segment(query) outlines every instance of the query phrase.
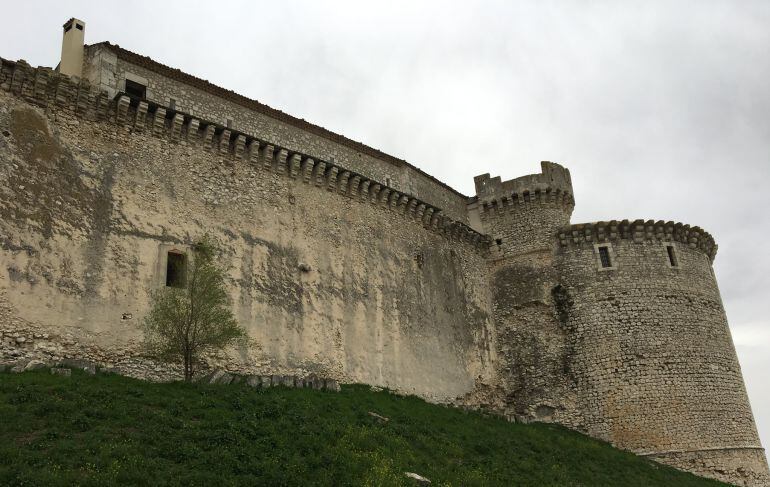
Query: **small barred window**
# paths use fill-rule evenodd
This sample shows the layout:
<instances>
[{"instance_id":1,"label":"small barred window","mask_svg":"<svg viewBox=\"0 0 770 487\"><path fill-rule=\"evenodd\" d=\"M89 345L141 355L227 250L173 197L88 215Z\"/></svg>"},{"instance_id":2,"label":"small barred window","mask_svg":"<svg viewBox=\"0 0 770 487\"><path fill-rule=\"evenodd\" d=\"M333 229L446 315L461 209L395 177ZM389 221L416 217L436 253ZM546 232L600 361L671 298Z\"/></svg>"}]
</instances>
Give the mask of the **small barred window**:
<instances>
[{"instance_id":1,"label":"small barred window","mask_svg":"<svg viewBox=\"0 0 770 487\"><path fill-rule=\"evenodd\" d=\"M606 245L598 248L601 265L604 268L608 268L612 267L611 258L610 259L609 249Z\"/></svg>"}]
</instances>

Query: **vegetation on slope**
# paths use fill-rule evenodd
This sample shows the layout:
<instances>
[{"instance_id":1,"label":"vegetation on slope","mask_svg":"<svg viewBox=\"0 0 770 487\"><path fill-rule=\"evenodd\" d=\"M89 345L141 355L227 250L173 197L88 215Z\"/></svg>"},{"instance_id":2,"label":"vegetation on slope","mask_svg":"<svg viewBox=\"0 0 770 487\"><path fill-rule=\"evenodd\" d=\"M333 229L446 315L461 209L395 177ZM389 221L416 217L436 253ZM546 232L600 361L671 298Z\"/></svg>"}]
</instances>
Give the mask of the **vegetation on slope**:
<instances>
[{"instance_id":1,"label":"vegetation on slope","mask_svg":"<svg viewBox=\"0 0 770 487\"><path fill-rule=\"evenodd\" d=\"M245 385L153 384L114 375L92 376L74 371L72 378L53 376L45 370L18 374L0 373L0 485L299 485L413 485L403 472L415 472L430 479L433 485L587 485L658 485L703 486L720 484L653 463L561 427L543 424L512 424L496 418L430 404L416 398L371 391L366 386L345 386L340 393L284 388L254 389ZM369 415L369 411L387 417L388 421Z\"/></svg>"}]
</instances>

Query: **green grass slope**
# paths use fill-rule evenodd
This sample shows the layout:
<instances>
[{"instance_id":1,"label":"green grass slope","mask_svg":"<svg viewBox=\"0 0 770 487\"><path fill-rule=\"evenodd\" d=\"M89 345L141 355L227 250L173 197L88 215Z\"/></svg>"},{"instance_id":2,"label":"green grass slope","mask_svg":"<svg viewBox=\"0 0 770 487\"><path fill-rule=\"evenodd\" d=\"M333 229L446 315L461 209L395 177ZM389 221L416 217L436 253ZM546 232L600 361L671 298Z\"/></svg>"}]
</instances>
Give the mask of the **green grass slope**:
<instances>
[{"instance_id":1,"label":"green grass slope","mask_svg":"<svg viewBox=\"0 0 770 487\"><path fill-rule=\"evenodd\" d=\"M113 375L91 376L74 371L71 378L53 376L47 370L20 374L0 373L0 485L217 485L302 485L414 485L403 472L415 472L430 479L433 485L471 486L475 485L700 486L722 485L659 465L553 424L513 424L484 415L428 404L420 399L370 391L366 386L345 386L340 393L285 388L255 389L242 385L154 384ZM371 411L389 418L387 422L367 414Z\"/></svg>"}]
</instances>

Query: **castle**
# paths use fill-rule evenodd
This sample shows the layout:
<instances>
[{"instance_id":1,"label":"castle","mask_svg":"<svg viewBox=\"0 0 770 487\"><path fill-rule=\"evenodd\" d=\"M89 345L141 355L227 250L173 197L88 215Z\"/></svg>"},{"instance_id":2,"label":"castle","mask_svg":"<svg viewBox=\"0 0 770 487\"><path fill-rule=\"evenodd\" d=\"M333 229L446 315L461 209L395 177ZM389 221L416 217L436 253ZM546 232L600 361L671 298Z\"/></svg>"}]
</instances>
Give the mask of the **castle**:
<instances>
[{"instance_id":1,"label":"castle","mask_svg":"<svg viewBox=\"0 0 770 487\"><path fill-rule=\"evenodd\" d=\"M432 401L487 409L517 420L557 422L665 464L740 485L769 485L770 479L712 267L717 247L709 233L686 224L649 220L570 223L575 201L568 169L543 161L540 172L507 181L485 174L475 178L476 196L466 197L407 162L107 42L84 45L85 23L73 18L65 23L61 62L55 70L2 59L0 79L0 360L80 358L108 365L128 375L158 380L177 378L180 372L141 356L139 322L148 308L150 290L175 284L192 243L206 232L218 242L228 273L234 312L251 337L251 345L209 358L209 366L242 373L315 374L417 394Z\"/></svg>"}]
</instances>

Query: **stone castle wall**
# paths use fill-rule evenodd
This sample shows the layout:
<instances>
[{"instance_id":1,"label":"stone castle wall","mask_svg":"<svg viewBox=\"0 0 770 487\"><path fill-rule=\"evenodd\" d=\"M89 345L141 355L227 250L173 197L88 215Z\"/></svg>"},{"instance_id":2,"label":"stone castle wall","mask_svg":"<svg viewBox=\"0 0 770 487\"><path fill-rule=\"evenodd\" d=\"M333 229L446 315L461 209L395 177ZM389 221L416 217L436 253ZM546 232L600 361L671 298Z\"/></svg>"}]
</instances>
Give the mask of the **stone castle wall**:
<instances>
[{"instance_id":1,"label":"stone castle wall","mask_svg":"<svg viewBox=\"0 0 770 487\"><path fill-rule=\"evenodd\" d=\"M426 208L413 198L383 199L371 189L333 177L331 170L320 174L291 155L268 166L206 136L206 131L175 133L173 121L155 115L142 117L124 101L111 104L52 72L3 61L0 96L0 153L7 171L2 174L0 204L2 235L0 298L3 361L23 357L51 360L73 356L104 362L132 375L166 378L174 375L143 359L138 349L140 334L136 325L147 310L149 292L165 284L165 259L169 250L186 251L193 240L207 233L216 239L224 255L235 312L253 342L231 354L210 358L211 364L242 373L305 375L311 373L345 382L365 382L445 402L472 390L478 377L489 376L495 350L485 275L485 245L472 230L445 217L427 218Z\"/></svg>"},{"instance_id":2,"label":"stone castle wall","mask_svg":"<svg viewBox=\"0 0 770 487\"><path fill-rule=\"evenodd\" d=\"M390 161L363 164L324 153L323 138L282 138L275 125L227 126L200 115L180 97L175 108L118 94L114 97L90 84L120 83L114 69L78 82L46 69L0 59L0 212L0 362L34 358L52 362L69 357L90 360L134 376L165 380L180 374L141 355L138 324L147 309L149 292L165 285L166 260L169 251L183 251L207 232L220 246L236 315L249 332L250 344L234 351L207 357L208 365L244 374L316 376L388 387L438 401L487 408L521 420L554 421L679 468L745 485L768 484L768 474L711 266L717 248L712 238L700 229L674 223L630 221L569 225L574 203L569 170L545 161L541 173L506 181L484 175L476 178L477 194L464 210L440 202L453 194L427 178L428 190L407 191L381 180ZM613 266L603 269L595 244L608 245ZM666 245L671 245L677 266L671 267ZM159 94L165 85L159 81L149 86Z\"/></svg>"},{"instance_id":3,"label":"stone castle wall","mask_svg":"<svg viewBox=\"0 0 770 487\"><path fill-rule=\"evenodd\" d=\"M166 107L173 98L177 110L223 126L230 120L232 129L249 134L258 134L266 141L293 151L306 153L315 159L338 164L365 177L381 182L396 190L410 194L442 209L447 215L456 220L467 222L466 197L402 161L383 155L379 157L372 155L362 147L357 149L316 134L289 122L280 120L258 112L246 106L251 101L244 98L240 103L212 94L217 88L205 82L164 67L145 57L134 54L117 47L101 44L87 47L85 76L95 85L113 95L124 90L125 78L142 81L147 87L147 99ZM168 77L158 73L158 68L171 70Z\"/></svg>"}]
</instances>

